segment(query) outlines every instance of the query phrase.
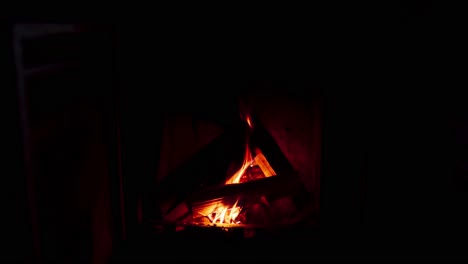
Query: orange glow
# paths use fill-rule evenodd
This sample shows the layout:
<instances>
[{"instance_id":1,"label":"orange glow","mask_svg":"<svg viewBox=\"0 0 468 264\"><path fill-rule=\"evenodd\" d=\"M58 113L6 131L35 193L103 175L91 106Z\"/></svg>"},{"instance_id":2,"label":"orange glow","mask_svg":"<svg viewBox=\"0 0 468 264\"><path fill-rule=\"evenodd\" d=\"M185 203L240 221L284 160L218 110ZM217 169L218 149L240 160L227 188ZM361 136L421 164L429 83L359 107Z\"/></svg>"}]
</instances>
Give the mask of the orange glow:
<instances>
[{"instance_id":1,"label":"orange glow","mask_svg":"<svg viewBox=\"0 0 468 264\"><path fill-rule=\"evenodd\" d=\"M255 158L252 154L247 144L246 146L246 151L245 151L243 163L240 169L225 182L225 184L236 184L244 182L249 180L242 180L243 176L246 174L248 169L254 167L258 166L261 172L262 177L268 177L275 176L276 173L270 165L263 154L260 149L256 148L255 151Z\"/></svg>"},{"instance_id":2,"label":"orange glow","mask_svg":"<svg viewBox=\"0 0 468 264\"><path fill-rule=\"evenodd\" d=\"M274 176L277 174L270 165L260 149L255 147L253 154L250 149L249 138L247 135L247 141L245 145L245 150L242 164L238 171L225 181L225 185L232 184L237 184L259 179ZM223 204L221 205L212 204L204 207L205 209L199 211L204 213L200 214L208 218L212 224L242 224L244 217L239 217L239 216L243 207L237 206L239 199L237 199L233 206ZM246 115L246 121L250 128L252 128L252 122L250 117Z\"/></svg>"},{"instance_id":3,"label":"orange glow","mask_svg":"<svg viewBox=\"0 0 468 264\"><path fill-rule=\"evenodd\" d=\"M251 129L252 127L252 125L250 117L251 116L247 116L246 118L247 124L248 124Z\"/></svg>"},{"instance_id":4,"label":"orange glow","mask_svg":"<svg viewBox=\"0 0 468 264\"><path fill-rule=\"evenodd\" d=\"M232 207L224 206L220 206L214 209L212 213L208 215L208 217L213 224L219 223L220 224L240 224L240 222L236 220L242 208L237 206L237 204L239 200L238 199Z\"/></svg>"},{"instance_id":5,"label":"orange glow","mask_svg":"<svg viewBox=\"0 0 468 264\"><path fill-rule=\"evenodd\" d=\"M255 154L251 153L249 145L249 141L247 138L247 142L245 146L245 152L243 162L239 170L230 177L224 184L235 184L247 181L249 179L240 181L246 173L249 167L253 167L255 166L260 168L261 170L260 174L264 175L261 177L268 177L276 175L275 171L271 167L262 152L257 147L255 150ZM252 124L251 119L249 115L246 116L246 121L250 128L252 128ZM257 173L258 175L258 168Z\"/></svg>"},{"instance_id":6,"label":"orange glow","mask_svg":"<svg viewBox=\"0 0 468 264\"><path fill-rule=\"evenodd\" d=\"M246 149L244 156L244 160L242 165L240 169L225 182L225 184L232 184L239 183L242 176L246 170L253 161L252 153L251 153L249 148L247 144Z\"/></svg>"}]
</instances>

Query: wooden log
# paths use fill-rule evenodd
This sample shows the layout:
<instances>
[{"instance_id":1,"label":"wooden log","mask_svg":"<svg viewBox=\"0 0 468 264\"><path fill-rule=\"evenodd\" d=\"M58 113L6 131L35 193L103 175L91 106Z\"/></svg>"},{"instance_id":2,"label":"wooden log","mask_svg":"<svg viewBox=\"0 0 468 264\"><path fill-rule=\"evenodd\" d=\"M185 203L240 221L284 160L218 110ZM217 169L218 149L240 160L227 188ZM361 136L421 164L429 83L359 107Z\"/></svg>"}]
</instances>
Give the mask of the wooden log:
<instances>
[{"instance_id":1,"label":"wooden log","mask_svg":"<svg viewBox=\"0 0 468 264\"><path fill-rule=\"evenodd\" d=\"M194 194L191 199L193 219L199 219L206 217L212 220L219 215L222 210L231 210L223 216L225 224L233 224L238 222L242 224L262 224L267 225L275 221L270 221L270 216L268 198L273 201L279 197L291 197L295 196L301 188L300 182L294 180L296 177L281 177L271 177L251 182L221 186L216 188L212 188L201 193ZM231 211L237 208L233 206L237 206L243 210L231 220ZM278 213L274 218L279 220ZM287 201L293 200L291 198ZM221 211L217 212L219 208Z\"/></svg>"},{"instance_id":2,"label":"wooden log","mask_svg":"<svg viewBox=\"0 0 468 264\"><path fill-rule=\"evenodd\" d=\"M276 173L270 165L265 157L262 152L258 149L256 149L255 163L259 166L266 178L267 177L268 177L276 175Z\"/></svg>"},{"instance_id":3,"label":"wooden log","mask_svg":"<svg viewBox=\"0 0 468 264\"><path fill-rule=\"evenodd\" d=\"M180 220L190 212L190 206L186 204L188 203L183 202L179 204L176 207L168 213L163 216L163 219L168 222L176 222Z\"/></svg>"},{"instance_id":4,"label":"wooden log","mask_svg":"<svg viewBox=\"0 0 468 264\"><path fill-rule=\"evenodd\" d=\"M275 176L244 183L218 186L207 188L201 192L195 193L190 196L188 202L195 203L205 201L212 201L219 198L239 196L256 196L261 195L279 197L286 195L293 195L301 189L301 184L297 177L293 176L289 177L279 175Z\"/></svg>"},{"instance_id":5,"label":"wooden log","mask_svg":"<svg viewBox=\"0 0 468 264\"><path fill-rule=\"evenodd\" d=\"M231 207L240 200L252 200L260 198L262 196L267 197L272 200L286 196L294 196L301 188L301 184L296 176L287 177L279 175L244 183L219 186L209 187L197 193L192 194L186 201L180 201L175 197L162 204L163 215L165 220L175 220L187 213L189 207L192 211L193 218L203 217L208 215L220 206Z\"/></svg>"}]
</instances>

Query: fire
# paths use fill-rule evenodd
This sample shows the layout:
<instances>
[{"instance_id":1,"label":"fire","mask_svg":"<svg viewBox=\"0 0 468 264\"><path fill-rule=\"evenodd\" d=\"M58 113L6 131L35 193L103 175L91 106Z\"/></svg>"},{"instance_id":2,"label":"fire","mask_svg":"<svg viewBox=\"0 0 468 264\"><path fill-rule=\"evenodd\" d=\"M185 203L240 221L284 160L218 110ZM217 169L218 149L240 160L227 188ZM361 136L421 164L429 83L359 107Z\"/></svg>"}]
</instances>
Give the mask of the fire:
<instances>
[{"instance_id":1,"label":"fire","mask_svg":"<svg viewBox=\"0 0 468 264\"><path fill-rule=\"evenodd\" d=\"M220 224L240 224L241 222L237 220L242 208L238 206L237 205L237 204L239 200L237 200L235 204L231 207L225 206L220 206L215 209L208 217L213 224L219 223Z\"/></svg>"},{"instance_id":2,"label":"fire","mask_svg":"<svg viewBox=\"0 0 468 264\"><path fill-rule=\"evenodd\" d=\"M277 174L270 165L263 154L260 149L256 148L255 151L255 156L252 154L248 145L246 145L243 163L240 169L229 178L224 184L237 184L256 179L274 176Z\"/></svg>"},{"instance_id":3,"label":"fire","mask_svg":"<svg viewBox=\"0 0 468 264\"><path fill-rule=\"evenodd\" d=\"M252 163L254 161L253 156L250 150L248 139L245 147L245 151L243 163L240 169L225 182L225 184L231 184L240 183L240 179L247 169ZM252 124L251 119L249 115L246 116L246 121L250 128L252 128Z\"/></svg>"},{"instance_id":4,"label":"fire","mask_svg":"<svg viewBox=\"0 0 468 264\"><path fill-rule=\"evenodd\" d=\"M240 180L242 176L250 165L251 165L254 160L251 152L248 145L247 144L245 148L246 150L244 156L243 164L242 165L240 169L225 182L225 184L233 184L240 183Z\"/></svg>"},{"instance_id":5,"label":"fire","mask_svg":"<svg viewBox=\"0 0 468 264\"><path fill-rule=\"evenodd\" d=\"M250 116L247 116L246 119L247 123L251 129L253 127L252 124Z\"/></svg>"},{"instance_id":6,"label":"fire","mask_svg":"<svg viewBox=\"0 0 468 264\"><path fill-rule=\"evenodd\" d=\"M245 146L245 150L243 162L241 168L224 183L227 184L236 184L251 180L251 178L259 178L257 177L246 177L242 178L248 174L252 174L260 175L260 177L268 177L276 175L275 171L271 167L260 149L256 148L254 155L250 150L249 138L247 135L247 141ZM252 128L252 122L250 116L246 115L246 121L250 128ZM248 172L249 167L253 169Z\"/></svg>"},{"instance_id":7,"label":"fire","mask_svg":"<svg viewBox=\"0 0 468 264\"><path fill-rule=\"evenodd\" d=\"M276 175L276 173L270 165L260 149L255 147L253 154L250 149L249 134L247 136L247 141L245 145L245 151L242 165L238 171L232 175L229 179L225 181L225 185L232 184L236 184ZM239 216L243 207L237 206L239 199L237 199L233 206L227 206L225 205L217 206L213 209L210 208L211 212L207 215L205 214L213 224L242 224L243 216L239 217ZM252 122L250 117L246 115L246 121L250 128L252 128Z\"/></svg>"}]
</instances>

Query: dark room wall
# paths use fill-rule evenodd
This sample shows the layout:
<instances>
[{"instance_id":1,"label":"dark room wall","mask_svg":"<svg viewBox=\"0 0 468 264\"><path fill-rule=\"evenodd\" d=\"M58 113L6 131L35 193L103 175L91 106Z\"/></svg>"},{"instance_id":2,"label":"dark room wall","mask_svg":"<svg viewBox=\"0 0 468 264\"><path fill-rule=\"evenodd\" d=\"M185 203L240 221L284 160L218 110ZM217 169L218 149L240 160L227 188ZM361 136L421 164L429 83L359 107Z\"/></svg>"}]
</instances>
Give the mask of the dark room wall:
<instances>
[{"instance_id":1,"label":"dark room wall","mask_svg":"<svg viewBox=\"0 0 468 264\"><path fill-rule=\"evenodd\" d=\"M78 31L73 27L51 26L38 24L15 26L20 41L8 50L11 55L15 55L15 62L7 65L12 77L11 88L14 92L7 97L13 102L19 100L20 104L8 111L13 119L24 122L20 128L18 151L31 154L31 156L21 156L19 160L22 167L16 181L22 181L9 188L20 192L26 189L23 199L29 198L27 210L27 226L22 232L32 231L26 239L18 230L18 239L23 240L23 244L19 258L24 259L66 262L81 261L88 262L105 260L111 253L113 226L110 195L110 185L111 164L110 159L112 95L111 91L112 81L109 74L111 70L109 31L96 27L79 27L84 31ZM23 53L23 59L11 52L13 47ZM25 208L15 202L16 211ZM23 222L18 212L16 214L18 224ZM22 120L15 112L23 113L26 118ZM19 91L24 91L25 97L19 97ZM30 248L27 244L29 238L33 242ZM58 67L46 67L52 64ZM20 98L25 100L22 106Z\"/></svg>"},{"instance_id":2,"label":"dark room wall","mask_svg":"<svg viewBox=\"0 0 468 264\"><path fill-rule=\"evenodd\" d=\"M2 151L4 159L2 163L3 169L2 175L1 194L2 219L1 223L2 231L2 241L3 245L0 251L0 260L5 261L20 261L31 260L33 255L33 249L30 208L28 202L26 179L25 174L23 145L22 138L22 129L20 120L19 103L17 95L14 65L12 34L12 24L6 23L0 23L0 48L2 72L0 79L0 84L2 88L1 99L1 109L3 122L2 126L4 133L2 137Z\"/></svg>"}]
</instances>

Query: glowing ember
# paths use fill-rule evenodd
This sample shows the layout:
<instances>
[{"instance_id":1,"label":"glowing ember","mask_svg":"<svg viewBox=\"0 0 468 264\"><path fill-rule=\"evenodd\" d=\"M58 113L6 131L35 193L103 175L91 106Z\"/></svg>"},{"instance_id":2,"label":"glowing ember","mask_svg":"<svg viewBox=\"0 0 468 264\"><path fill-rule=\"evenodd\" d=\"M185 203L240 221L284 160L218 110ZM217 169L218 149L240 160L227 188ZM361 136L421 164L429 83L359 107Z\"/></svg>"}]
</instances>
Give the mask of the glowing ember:
<instances>
[{"instance_id":1,"label":"glowing ember","mask_svg":"<svg viewBox=\"0 0 468 264\"><path fill-rule=\"evenodd\" d=\"M208 217L213 224L219 223L220 224L240 224L240 221L237 221L237 217L238 217L242 208L237 206L238 201L236 201L236 202L232 207L222 206L217 207Z\"/></svg>"}]
</instances>

